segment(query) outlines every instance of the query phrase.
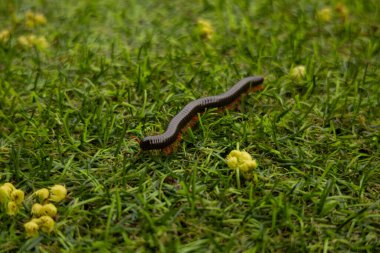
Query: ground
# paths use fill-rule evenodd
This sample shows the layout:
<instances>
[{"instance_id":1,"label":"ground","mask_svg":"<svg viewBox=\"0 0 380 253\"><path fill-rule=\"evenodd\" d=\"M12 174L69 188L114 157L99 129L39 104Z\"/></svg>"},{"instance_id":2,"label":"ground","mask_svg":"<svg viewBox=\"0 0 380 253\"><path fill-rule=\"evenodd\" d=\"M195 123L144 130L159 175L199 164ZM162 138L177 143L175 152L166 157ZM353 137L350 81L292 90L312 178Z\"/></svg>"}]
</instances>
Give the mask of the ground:
<instances>
[{"instance_id":1,"label":"ground","mask_svg":"<svg viewBox=\"0 0 380 253\"><path fill-rule=\"evenodd\" d=\"M26 198L17 215L9 216L2 205L0 215L0 252L341 252L375 252L380 250L380 201L380 116L380 2L376 0L356 1L279 0L235 1L212 0L144 1L130 0L54 1L0 0L0 185L9 182L25 192ZM187 103L198 98L222 93L242 78L251 75L265 76L265 90L244 96L236 108L222 112L211 110L201 116L199 123L184 134L182 142L170 156L158 152L140 152L136 138L163 132L171 118ZM56 184L66 186L68 193L66 199L59 203L53 232L27 237L23 226L31 217L32 192ZM233 150L245 150L256 160L258 165L252 178L245 178L227 166L226 157Z\"/></svg>"}]
</instances>

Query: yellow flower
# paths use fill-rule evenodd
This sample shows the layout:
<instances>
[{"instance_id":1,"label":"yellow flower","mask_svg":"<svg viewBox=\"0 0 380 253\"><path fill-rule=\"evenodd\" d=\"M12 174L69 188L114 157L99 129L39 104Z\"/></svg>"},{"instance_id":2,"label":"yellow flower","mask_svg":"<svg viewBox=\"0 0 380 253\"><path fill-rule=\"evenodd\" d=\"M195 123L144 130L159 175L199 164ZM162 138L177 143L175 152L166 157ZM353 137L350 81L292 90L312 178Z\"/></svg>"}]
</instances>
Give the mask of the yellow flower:
<instances>
[{"instance_id":1,"label":"yellow flower","mask_svg":"<svg viewBox=\"0 0 380 253\"><path fill-rule=\"evenodd\" d=\"M33 221L30 221L24 224L24 226L26 233L28 237L33 237L38 235L39 226L36 222L32 220Z\"/></svg>"},{"instance_id":2,"label":"yellow flower","mask_svg":"<svg viewBox=\"0 0 380 253\"><path fill-rule=\"evenodd\" d=\"M300 80L306 76L306 70L305 66L301 65L297 66L291 69L289 75L290 73L290 75L293 79Z\"/></svg>"},{"instance_id":3,"label":"yellow flower","mask_svg":"<svg viewBox=\"0 0 380 253\"><path fill-rule=\"evenodd\" d=\"M62 185L54 185L50 190L50 200L55 202L59 202L65 199L67 194L67 189Z\"/></svg>"},{"instance_id":4,"label":"yellow flower","mask_svg":"<svg viewBox=\"0 0 380 253\"><path fill-rule=\"evenodd\" d=\"M331 8L327 7L325 7L323 8L317 12L316 17L317 15L317 19L323 22L327 22L331 21L332 17L332 12Z\"/></svg>"},{"instance_id":5,"label":"yellow flower","mask_svg":"<svg viewBox=\"0 0 380 253\"><path fill-rule=\"evenodd\" d=\"M50 203L48 204L46 204L42 206L42 213L45 215L52 217L56 215L57 214L57 210L56 206Z\"/></svg>"},{"instance_id":6,"label":"yellow flower","mask_svg":"<svg viewBox=\"0 0 380 253\"><path fill-rule=\"evenodd\" d=\"M197 26L199 35L203 38L206 39L212 39L214 32L214 30L210 22L206 20L202 19L198 19L197 22Z\"/></svg>"},{"instance_id":7,"label":"yellow flower","mask_svg":"<svg viewBox=\"0 0 380 253\"><path fill-rule=\"evenodd\" d=\"M13 191L12 190L11 197L12 201L14 201L17 205L21 205L24 199L25 194L24 193L22 190L17 189Z\"/></svg>"},{"instance_id":8,"label":"yellow flower","mask_svg":"<svg viewBox=\"0 0 380 253\"><path fill-rule=\"evenodd\" d=\"M251 161L252 159L251 155L247 152L245 151L240 151L239 158L240 160L245 161Z\"/></svg>"},{"instance_id":9,"label":"yellow flower","mask_svg":"<svg viewBox=\"0 0 380 253\"><path fill-rule=\"evenodd\" d=\"M43 25L47 23L47 21L44 15L40 13L36 13L29 11L27 11L25 15L25 25L28 27L32 28L38 25Z\"/></svg>"},{"instance_id":10,"label":"yellow flower","mask_svg":"<svg viewBox=\"0 0 380 253\"><path fill-rule=\"evenodd\" d=\"M18 38L18 42L21 46L26 47L30 47L28 48L35 46L39 48L40 49L44 49L48 47L49 47L49 43L47 42L46 38L42 36L38 36L38 37L32 34L32 35L25 36L21 36Z\"/></svg>"},{"instance_id":11,"label":"yellow flower","mask_svg":"<svg viewBox=\"0 0 380 253\"><path fill-rule=\"evenodd\" d=\"M45 188L44 188L37 190L34 194L38 197L40 202L42 203L43 202L49 198L49 190Z\"/></svg>"},{"instance_id":12,"label":"yellow flower","mask_svg":"<svg viewBox=\"0 0 380 253\"><path fill-rule=\"evenodd\" d=\"M34 45L31 43L31 39L33 39L33 36L32 38L29 36L21 36L18 38L18 42L21 46L26 47L31 47Z\"/></svg>"},{"instance_id":13,"label":"yellow flower","mask_svg":"<svg viewBox=\"0 0 380 253\"><path fill-rule=\"evenodd\" d=\"M43 232L48 233L52 232L54 228L55 223L53 219L49 216L43 216L39 218L40 222L40 227Z\"/></svg>"},{"instance_id":14,"label":"yellow flower","mask_svg":"<svg viewBox=\"0 0 380 253\"><path fill-rule=\"evenodd\" d=\"M227 163L228 167L233 168L237 168L239 164L238 162L238 158L233 156L229 156L228 158L227 156Z\"/></svg>"},{"instance_id":15,"label":"yellow flower","mask_svg":"<svg viewBox=\"0 0 380 253\"><path fill-rule=\"evenodd\" d=\"M39 228L41 226L43 222L42 221L40 218L32 218L32 220L30 221L32 221L39 225Z\"/></svg>"},{"instance_id":16,"label":"yellow flower","mask_svg":"<svg viewBox=\"0 0 380 253\"><path fill-rule=\"evenodd\" d=\"M12 191L16 189L16 187L11 183L4 183L3 186L10 188Z\"/></svg>"},{"instance_id":17,"label":"yellow flower","mask_svg":"<svg viewBox=\"0 0 380 253\"><path fill-rule=\"evenodd\" d=\"M39 13L36 13L34 17L35 20L37 24L46 24L47 22L46 18L43 14Z\"/></svg>"},{"instance_id":18,"label":"yellow flower","mask_svg":"<svg viewBox=\"0 0 380 253\"><path fill-rule=\"evenodd\" d=\"M252 170L253 169L257 168L257 164L256 160L247 160L245 161L241 164L240 169L243 172L247 172Z\"/></svg>"},{"instance_id":19,"label":"yellow flower","mask_svg":"<svg viewBox=\"0 0 380 253\"><path fill-rule=\"evenodd\" d=\"M12 201L9 201L7 207L7 214L11 216L15 216L18 212L19 208L16 202Z\"/></svg>"},{"instance_id":20,"label":"yellow flower","mask_svg":"<svg viewBox=\"0 0 380 253\"><path fill-rule=\"evenodd\" d=\"M0 32L0 42L4 42L4 43L8 41L10 38L10 31L6 29L5 29L1 31Z\"/></svg>"},{"instance_id":21,"label":"yellow flower","mask_svg":"<svg viewBox=\"0 0 380 253\"><path fill-rule=\"evenodd\" d=\"M38 217L42 215L43 215L43 206L40 204L36 203L34 204L33 205L31 211L34 216Z\"/></svg>"},{"instance_id":22,"label":"yellow flower","mask_svg":"<svg viewBox=\"0 0 380 253\"><path fill-rule=\"evenodd\" d=\"M2 185L0 188L0 202L3 203L7 202L9 199L11 195L12 191L12 189L5 185Z\"/></svg>"},{"instance_id":23,"label":"yellow flower","mask_svg":"<svg viewBox=\"0 0 380 253\"><path fill-rule=\"evenodd\" d=\"M49 43L47 42L46 38L42 36L40 36L36 37L33 41L33 44L39 48L41 49L45 49L45 48L49 47Z\"/></svg>"},{"instance_id":24,"label":"yellow flower","mask_svg":"<svg viewBox=\"0 0 380 253\"><path fill-rule=\"evenodd\" d=\"M257 168L257 164L256 160L252 159L251 155L248 153L244 151L233 150L230 153L227 157L227 165L232 169L239 169L243 174L251 171L256 168Z\"/></svg>"}]
</instances>

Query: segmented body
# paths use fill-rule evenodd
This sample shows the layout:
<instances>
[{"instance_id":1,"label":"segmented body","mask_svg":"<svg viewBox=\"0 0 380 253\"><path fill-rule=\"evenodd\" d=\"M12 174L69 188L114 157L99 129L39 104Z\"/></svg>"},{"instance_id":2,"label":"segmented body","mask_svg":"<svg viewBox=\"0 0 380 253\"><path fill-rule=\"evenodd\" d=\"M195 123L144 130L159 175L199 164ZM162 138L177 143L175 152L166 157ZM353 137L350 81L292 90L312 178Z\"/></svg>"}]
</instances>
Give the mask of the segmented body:
<instances>
[{"instance_id":1,"label":"segmented body","mask_svg":"<svg viewBox=\"0 0 380 253\"><path fill-rule=\"evenodd\" d=\"M148 136L141 140L140 145L142 150L164 149L166 148L175 142L182 131L197 114L204 112L207 108L225 107L237 100L241 95L249 91L262 84L265 78L258 76L251 76L243 79L237 83L230 89L224 93L219 95L202 98L193 101L186 105L170 122L166 130L163 134L152 136Z\"/></svg>"}]
</instances>

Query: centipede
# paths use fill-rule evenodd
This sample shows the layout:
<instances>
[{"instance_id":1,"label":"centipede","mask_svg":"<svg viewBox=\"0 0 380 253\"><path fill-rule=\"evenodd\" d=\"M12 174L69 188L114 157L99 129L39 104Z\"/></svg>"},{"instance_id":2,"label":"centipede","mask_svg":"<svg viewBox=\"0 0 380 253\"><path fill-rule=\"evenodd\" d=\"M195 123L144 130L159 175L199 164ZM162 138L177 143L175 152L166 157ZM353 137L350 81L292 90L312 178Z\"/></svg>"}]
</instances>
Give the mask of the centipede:
<instances>
[{"instance_id":1,"label":"centipede","mask_svg":"<svg viewBox=\"0 0 380 253\"><path fill-rule=\"evenodd\" d=\"M228 108L237 102L243 94L256 91L263 89L264 78L260 76L249 76L239 81L227 91L219 95L211 96L197 99L187 104L179 113L175 115L169 123L164 133L158 135L148 136L139 141L141 150L163 150L166 154L171 153L173 145L181 139L182 133L186 131L190 127L194 126L198 119L198 115L204 113L207 109L214 108L219 108L221 109Z\"/></svg>"}]
</instances>

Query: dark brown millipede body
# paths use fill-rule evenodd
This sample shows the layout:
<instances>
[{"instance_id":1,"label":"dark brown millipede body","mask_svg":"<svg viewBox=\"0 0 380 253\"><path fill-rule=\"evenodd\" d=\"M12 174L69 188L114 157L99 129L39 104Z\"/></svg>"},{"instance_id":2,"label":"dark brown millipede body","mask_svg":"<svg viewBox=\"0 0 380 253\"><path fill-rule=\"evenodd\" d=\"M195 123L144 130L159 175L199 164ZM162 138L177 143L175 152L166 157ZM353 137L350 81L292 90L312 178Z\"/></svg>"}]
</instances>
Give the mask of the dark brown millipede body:
<instances>
[{"instance_id":1,"label":"dark brown millipede body","mask_svg":"<svg viewBox=\"0 0 380 253\"><path fill-rule=\"evenodd\" d=\"M187 104L170 122L166 130L163 134L152 136L148 136L141 140L140 145L141 149L144 150L163 149L174 143L184 127L191 121L193 117L209 108L220 107L225 107L232 103L243 94L263 83L264 78L259 76L251 76L243 79L237 83L230 89L226 92L222 94L198 99Z\"/></svg>"}]
</instances>

